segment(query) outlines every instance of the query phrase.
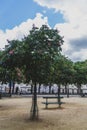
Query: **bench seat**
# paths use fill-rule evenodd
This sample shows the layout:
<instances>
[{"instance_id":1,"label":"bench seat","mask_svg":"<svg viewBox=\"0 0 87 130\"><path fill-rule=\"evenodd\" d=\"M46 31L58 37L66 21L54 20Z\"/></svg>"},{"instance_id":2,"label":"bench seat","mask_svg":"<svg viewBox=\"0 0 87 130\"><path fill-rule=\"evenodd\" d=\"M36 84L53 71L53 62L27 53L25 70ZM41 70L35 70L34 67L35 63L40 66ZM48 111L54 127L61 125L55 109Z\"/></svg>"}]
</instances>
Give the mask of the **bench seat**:
<instances>
[{"instance_id":1,"label":"bench seat","mask_svg":"<svg viewBox=\"0 0 87 130\"><path fill-rule=\"evenodd\" d=\"M63 102L42 102L42 104L63 104Z\"/></svg>"},{"instance_id":2,"label":"bench seat","mask_svg":"<svg viewBox=\"0 0 87 130\"><path fill-rule=\"evenodd\" d=\"M53 104L58 104L60 108L61 104L64 104L64 102L42 102L42 104L45 104L45 108L48 108L48 105Z\"/></svg>"}]
</instances>

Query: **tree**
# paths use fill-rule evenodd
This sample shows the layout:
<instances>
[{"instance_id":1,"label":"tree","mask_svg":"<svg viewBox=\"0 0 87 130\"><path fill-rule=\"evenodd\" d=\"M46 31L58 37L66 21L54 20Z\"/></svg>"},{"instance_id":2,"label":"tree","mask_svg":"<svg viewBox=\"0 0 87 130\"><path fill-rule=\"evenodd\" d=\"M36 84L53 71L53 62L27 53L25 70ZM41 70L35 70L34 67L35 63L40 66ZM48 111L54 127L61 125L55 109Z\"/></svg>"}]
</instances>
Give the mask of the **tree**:
<instances>
[{"instance_id":1,"label":"tree","mask_svg":"<svg viewBox=\"0 0 87 130\"><path fill-rule=\"evenodd\" d=\"M60 55L60 56L56 61L54 65L54 69L55 67L54 72L54 83L56 83L57 84L59 89L57 90L59 90L58 94L61 94L59 93L60 91L60 85L64 85L65 87L65 91L67 94L68 97L69 95L69 91L68 93L67 85L72 83L73 81L73 73L74 71L73 66L73 62L64 56L62 55Z\"/></svg>"},{"instance_id":2,"label":"tree","mask_svg":"<svg viewBox=\"0 0 87 130\"><path fill-rule=\"evenodd\" d=\"M1 55L1 66L3 71L4 72L1 71L1 76L2 74L3 73L3 80L1 79L3 82L8 82L9 84L9 93L11 96L11 87L13 87L13 90L12 90L14 93L14 84L15 82L19 82L22 81L23 77L23 76L19 68L22 67L21 65L23 61L22 60L23 52L21 49L20 51L22 43L20 41L16 40L11 40L13 41L9 41L9 45L4 48L6 49L4 49L2 54L4 55Z\"/></svg>"},{"instance_id":3,"label":"tree","mask_svg":"<svg viewBox=\"0 0 87 130\"><path fill-rule=\"evenodd\" d=\"M33 27L28 36L24 38L24 46L25 52L24 56L25 58L24 63L25 65L24 74L26 78L26 82L30 82L28 81L32 80L32 82L34 90L32 103L31 114L31 118L33 119L37 119L38 117L37 97L36 88L37 84L46 83L46 84L50 82L51 81L52 77L51 79L50 75L53 69L53 66L54 62L59 55L61 50L61 46L63 43L63 37L60 36L58 31L53 29L51 29L46 25L41 25L43 26L39 29L35 27ZM49 80L50 78L50 81Z\"/></svg>"},{"instance_id":4,"label":"tree","mask_svg":"<svg viewBox=\"0 0 87 130\"><path fill-rule=\"evenodd\" d=\"M81 85L83 84L87 84L87 61L82 62L84 61L79 61L75 63L74 64L74 68L75 72L74 79L74 83L77 85L78 89L78 93L81 94Z\"/></svg>"},{"instance_id":5,"label":"tree","mask_svg":"<svg viewBox=\"0 0 87 130\"><path fill-rule=\"evenodd\" d=\"M5 69L3 68L3 64L1 58L2 60L3 55L3 51L0 51L0 82L2 82L2 84L5 80Z\"/></svg>"},{"instance_id":6,"label":"tree","mask_svg":"<svg viewBox=\"0 0 87 130\"><path fill-rule=\"evenodd\" d=\"M20 41L17 40L9 41L9 44L7 48L5 48L4 56L2 59L3 63L6 67L6 68L10 73L11 75L13 74L17 76L17 79L15 76L13 79L16 79L17 81L18 77L17 74L14 73L15 70L20 70L20 71L23 75L23 81L26 83L30 83L28 82L32 81L33 93L32 100L31 115L31 119L36 120L34 119L38 119L38 115L37 96L37 84L48 84L52 82L53 80L52 74L54 70L54 65L56 58L58 58L60 54L61 50L61 46L63 43L63 37L60 36L58 30L54 29L50 29L47 25L43 25L39 28L38 28L34 26L33 27L28 36L26 37ZM11 76L11 78L14 77L12 76Z\"/></svg>"}]
</instances>

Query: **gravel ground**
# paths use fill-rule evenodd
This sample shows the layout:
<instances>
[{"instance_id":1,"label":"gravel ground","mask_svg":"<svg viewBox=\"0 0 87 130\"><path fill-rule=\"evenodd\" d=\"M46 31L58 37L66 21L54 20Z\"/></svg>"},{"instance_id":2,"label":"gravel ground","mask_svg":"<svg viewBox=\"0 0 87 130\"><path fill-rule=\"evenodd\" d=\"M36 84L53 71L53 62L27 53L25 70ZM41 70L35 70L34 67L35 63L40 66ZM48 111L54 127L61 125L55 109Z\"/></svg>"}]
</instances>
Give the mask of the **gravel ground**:
<instances>
[{"instance_id":1,"label":"gravel ground","mask_svg":"<svg viewBox=\"0 0 87 130\"><path fill-rule=\"evenodd\" d=\"M0 100L0 130L87 130L87 98L75 97L65 98L61 100L66 103L62 105L61 109L58 109L57 105L51 105L47 106L50 108L46 109L45 110L45 105L41 103L44 99L42 98L38 98L39 115L40 119L41 120L35 121L33 122L29 120L30 114L31 102L31 98L26 97L28 98L21 97L23 98L17 97L9 99L10 98L4 98Z\"/></svg>"}]
</instances>

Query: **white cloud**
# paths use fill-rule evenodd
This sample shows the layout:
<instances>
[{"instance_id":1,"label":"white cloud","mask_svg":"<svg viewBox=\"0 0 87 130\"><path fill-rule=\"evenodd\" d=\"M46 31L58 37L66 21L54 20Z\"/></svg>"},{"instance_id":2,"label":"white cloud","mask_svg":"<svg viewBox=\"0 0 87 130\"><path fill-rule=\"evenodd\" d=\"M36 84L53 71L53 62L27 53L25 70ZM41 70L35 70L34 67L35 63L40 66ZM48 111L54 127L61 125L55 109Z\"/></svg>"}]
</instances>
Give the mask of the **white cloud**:
<instances>
[{"instance_id":1,"label":"white cloud","mask_svg":"<svg viewBox=\"0 0 87 130\"><path fill-rule=\"evenodd\" d=\"M79 51L75 49L75 51L72 47L72 44L71 45L70 41L74 40L74 41L78 39L82 39L87 37L87 24L86 26L87 22L87 0L49 0L51 1L47 0L33 0L36 2L40 5L43 6L45 6L49 8L54 8L56 12L58 11L62 13L65 20L65 23L57 24L56 23L55 28L58 28L60 31L61 35L64 35L64 38L65 42L63 46L63 52L64 54L68 54L68 51L71 51L72 54L69 53L69 57L73 59L74 60L82 60L87 59L87 48L85 48L85 51L81 45L81 47ZM80 44L78 44L78 46L76 44L76 48L78 48L79 45L80 47ZM75 42L72 43L75 44L77 42L73 43ZM85 44L87 44L86 42Z\"/></svg>"},{"instance_id":2,"label":"white cloud","mask_svg":"<svg viewBox=\"0 0 87 130\"><path fill-rule=\"evenodd\" d=\"M32 28L32 25L35 24L35 26L40 27L41 27L42 24L48 24L48 20L47 17L43 17L43 15L39 13L37 13L35 18L33 19L29 19L26 21L22 23L18 26L15 27L11 30L7 29L4 33L1 29L0 32L0 47L1 49L5 47L6 44L9 44L7 43L7 39L10 40L17 39L21 40L20 39L29 34L29 30L33 29Z\"/></svg>"},{"instance_id":3,"label":"white cloud","mask_svg":"<svg viewBox=\"0 0 87 130\"><path fill-rule=\"evenodd\" d=\"M41 6L45 6L49 8L54 8L57 13L58 11L63 15L65 22L60 24L61 23L57 23L54 28L58 28L59 31L60 29L60 33L63 37L64 35L64 42L65 40L63 47L62 45L63 51L63 53L73 60L82 60L87 59L87 47L84 49L82 45L85 40L85 43L83 44L87 44L85 38L86 40L87 34L87 6L87 0L33 0L36 2ZM48 25L48 21L47 17L43 17L43 15L39 13L37 13L36 17L33 19L29 19L26 21L22 23L18 26L15 27L11 30L7 29L4 33L1 29L0 32L0 48L3 48L7 42L6 40L9 39L9 40L16 39L21 39L23 36L28 34L30 29L32 28L32 24L34 24L39 27L43 24L47 23ZM47 11L43 10L43 14L44 13ZM81 41L81 42L78 41L82 40ZM78 48L79 45L79 50ZM74 44L74 48L73 46Z\"/></svg>"},{"instance_id":4,"label":"white cloud","mask_svg":"<svg viewBox=\"0 0 87 130\"><path fill-rule=\"evenodd\" d=\"M87 59L87 49L82 49L78 52L73 52L75 53L71 54L71 59L75 61L80 60L81 61L85 61L83 60Z\"/></svg>"}]
</instances>

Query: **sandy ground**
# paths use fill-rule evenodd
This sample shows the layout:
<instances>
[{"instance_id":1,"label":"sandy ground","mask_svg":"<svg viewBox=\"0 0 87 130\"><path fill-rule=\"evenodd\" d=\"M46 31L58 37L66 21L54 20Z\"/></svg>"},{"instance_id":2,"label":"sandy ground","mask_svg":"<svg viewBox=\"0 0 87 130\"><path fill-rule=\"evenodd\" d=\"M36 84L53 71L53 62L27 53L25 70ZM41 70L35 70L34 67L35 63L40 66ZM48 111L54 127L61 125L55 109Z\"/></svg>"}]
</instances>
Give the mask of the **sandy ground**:
<instances>
[{"instance_id":1,"label":"sandy ground","mask_svg":"<svg viewBox=\"0 0 87 130\"><path fill-rule=\"evenodd\" d=\"M29 97L25 98L14 98L8 99L10 98L4 98L0 100L0 130L87 130L87 98L76 97L65 98L61 100L66 103L64 104L63 104L61 109L59 109L58 110L57 105L49 105L49 108L47 109L45 109L45 105L41 103L44 99L42 98L38 98L39 115L40 119L39 121L35 121L33 122L29 120L30 114L31 102L31 98L27 98Z\"/></svg>"}]
</instances>

